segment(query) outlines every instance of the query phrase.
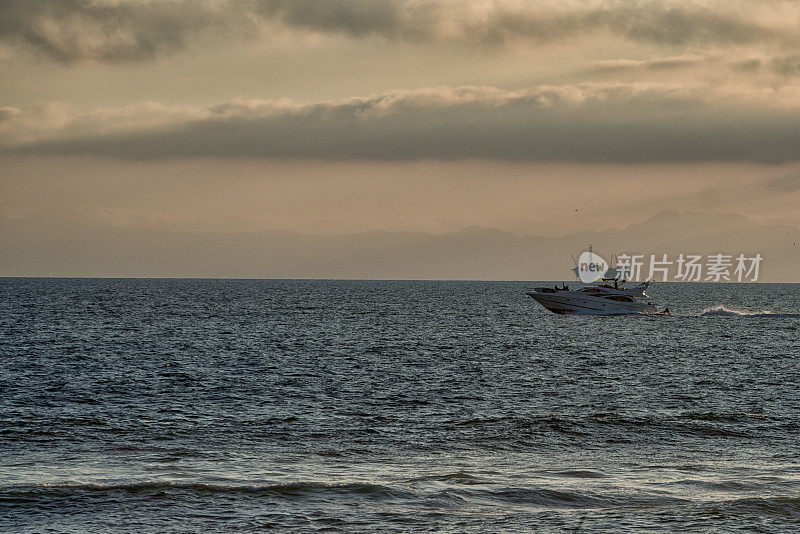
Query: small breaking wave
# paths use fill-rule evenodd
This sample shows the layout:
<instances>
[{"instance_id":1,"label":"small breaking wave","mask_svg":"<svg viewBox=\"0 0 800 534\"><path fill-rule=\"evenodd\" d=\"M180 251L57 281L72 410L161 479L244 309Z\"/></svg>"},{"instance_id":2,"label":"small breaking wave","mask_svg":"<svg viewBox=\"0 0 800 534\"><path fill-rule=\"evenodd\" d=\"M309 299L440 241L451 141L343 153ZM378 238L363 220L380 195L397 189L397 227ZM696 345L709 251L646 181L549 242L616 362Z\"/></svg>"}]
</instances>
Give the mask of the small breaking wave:
<instances>
[{"instance_id":1,"label":"small breaking wave","mask_svg":"<svg viewBox=\"0 0 800 534\"><path fill-rule=\"evenodd\" d=\"M607 478L610 476L600 471L598 471L583 469L575 469L571 470L556 471L552 474L562 477L568 478L587 479L592 479Z\"/></svg>"},{"instance_id":2,"label":"small breaking wave","mask_svg":"<svg viewBox=\"0 0 800 534\"><path fill-rule=\"evenodd\" d=\"M716 316L721 317L759 317L782 318L800 318L800 313L789 313L775 312L766 310L758 312L753 312L728 308L723 305L719 305L707 308L706 308L698 315L701 317L712 317Z\"/></svg>"},{"instance_id":3,"label":"small breaking wave","mask_svg":"<svg viewBox=\"0 0 800 534\"><path fill-rule=\"evenodd\" d=\"M406 483L427 482L439 482L468 485L487 484L492 482L480 478L462 471L450 473L426 475L407 479Z\"/></svg>"}]
</instances>

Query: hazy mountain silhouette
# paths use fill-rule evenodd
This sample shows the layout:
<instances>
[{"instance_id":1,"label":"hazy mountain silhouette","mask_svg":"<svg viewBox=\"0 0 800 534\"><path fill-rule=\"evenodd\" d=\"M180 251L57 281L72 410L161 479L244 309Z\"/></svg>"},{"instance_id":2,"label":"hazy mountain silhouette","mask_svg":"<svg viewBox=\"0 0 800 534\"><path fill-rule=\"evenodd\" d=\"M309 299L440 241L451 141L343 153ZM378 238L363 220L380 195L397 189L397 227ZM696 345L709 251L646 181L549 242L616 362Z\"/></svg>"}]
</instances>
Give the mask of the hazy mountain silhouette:
<instances>
[{"instance_id":1,"label":"hazy mountain silhouette","mask_svg":"<svg viewBox=\"0 0 800 534\"><path fill-rule=\"evenodd\" d=\"M761 254L763 259L760 281L800 281L800 246L800 229L788 226L761 226L738 214L663 212L649 219L618 229L583 232L561 238L519 235L490 228L469 227L453 233L436 235L422 233L378 231L334 236L305 235L287 231L231 234L187 233L155 229L127 228L72 221L5 219L0 230L0 274L15 276L86 276L320 278L409 279L564 280L572 278L570 253L576 255L591 243L596 251L608 259L611 253L670 254Z\"/></svg>"}]
</instances>

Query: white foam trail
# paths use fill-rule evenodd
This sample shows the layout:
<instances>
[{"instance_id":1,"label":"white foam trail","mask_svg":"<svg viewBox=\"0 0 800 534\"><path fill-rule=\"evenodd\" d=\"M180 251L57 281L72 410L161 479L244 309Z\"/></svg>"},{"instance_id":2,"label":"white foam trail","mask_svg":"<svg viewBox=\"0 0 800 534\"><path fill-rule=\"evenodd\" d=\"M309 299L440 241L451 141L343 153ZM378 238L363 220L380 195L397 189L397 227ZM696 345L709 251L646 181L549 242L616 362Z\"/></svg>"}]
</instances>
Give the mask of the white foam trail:
<instances>
[{"instance_id":1,"label":"white foam trail","mask_svg":"<svg viewBox=\"0 0 800 534\"><path fill-rule=\"evenodd\" d=\"M706 308L698 315L702 317L707 316L745 317L771 317L800 318L800 314L785 313L769 311L752 312L727 308L721 304L713 307Z\"/></svg>"}]
</instances>

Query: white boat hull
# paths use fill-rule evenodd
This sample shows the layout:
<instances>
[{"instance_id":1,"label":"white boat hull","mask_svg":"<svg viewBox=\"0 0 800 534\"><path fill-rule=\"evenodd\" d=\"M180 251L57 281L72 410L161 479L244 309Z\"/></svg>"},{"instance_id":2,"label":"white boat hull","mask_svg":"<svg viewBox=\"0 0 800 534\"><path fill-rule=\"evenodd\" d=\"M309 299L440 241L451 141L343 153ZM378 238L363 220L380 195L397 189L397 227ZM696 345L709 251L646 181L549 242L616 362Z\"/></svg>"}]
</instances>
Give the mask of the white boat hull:
<instances>
[{"instance_id":1,"label":"white boat hull","mask_svg":"<svg viewBox=\"0 0 800 534\"><path fill-rule=\"evenodd\" d=\"M552 313L565 314L582 314L607 315L630 314L659 313L654 305L644 302L620 302L602 298L576 294L576 292L565 291L554 293L544 293L532 292L527 294Z\"/></svg>"}]
</instances>

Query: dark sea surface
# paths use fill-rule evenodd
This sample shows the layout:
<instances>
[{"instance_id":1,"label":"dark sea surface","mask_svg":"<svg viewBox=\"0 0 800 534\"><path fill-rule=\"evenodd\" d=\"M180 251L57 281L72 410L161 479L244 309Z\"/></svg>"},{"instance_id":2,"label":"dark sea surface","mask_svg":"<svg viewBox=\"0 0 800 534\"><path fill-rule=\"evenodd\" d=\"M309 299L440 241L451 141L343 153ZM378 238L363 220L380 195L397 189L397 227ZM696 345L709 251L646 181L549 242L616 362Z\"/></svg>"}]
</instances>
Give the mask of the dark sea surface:
<instances>
[{"instance_id":1,"label":"dark sea surface","mask_svg":"<svg viewBox=\"0 0 800 534\"><path fill-rule=\"evenodd\" d=\"M466 282L89 279L0 279L0 530L4 532L223 532L239 530L422 531L733 531L798 532L800 518L800 286L784 284L656 284L648 293L675 316L560 316L549 313L524 294L538 283Z\"/></svg>"}]
</instances>

